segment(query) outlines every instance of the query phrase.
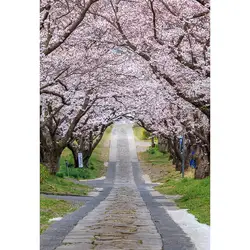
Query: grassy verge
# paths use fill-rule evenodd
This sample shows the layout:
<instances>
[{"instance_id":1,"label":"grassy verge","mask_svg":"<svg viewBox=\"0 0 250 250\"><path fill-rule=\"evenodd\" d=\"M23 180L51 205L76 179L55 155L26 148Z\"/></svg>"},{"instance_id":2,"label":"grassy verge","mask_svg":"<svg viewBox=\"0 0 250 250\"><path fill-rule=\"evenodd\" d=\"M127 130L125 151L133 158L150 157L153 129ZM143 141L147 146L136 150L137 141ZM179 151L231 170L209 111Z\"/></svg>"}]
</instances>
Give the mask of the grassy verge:
<instances>
[{"instance_id":1,"label":"grassy verge","mask_svg":"<svg viewBox=\"0 0 250 250\"><path fill-rule=\"evenodd\" d=\"M149 147L147 151L143 152L141 152L139 157L140 157L144 160L150 163L154 166L161 165L159 164L170 165L171 163L171 161L169 159L169 154L160 152L158 148L158 146L157 144L154 148L150 147Z\"/></svg>"},{"instance_id":2,"label":"grassy verge","mask_svg":"<svg viewBox=\"0 0 250 250\"><path fill-rule=\"evenodd\" d=\"M40 168L41 169L40 176L40 192L42 193L55 194L61 195L59 194L66 195L80 195L78 196L86 195L90 191L90 187L84 185L78 184L76 184L69 180L50 175L46 169L45 166L41 165Z\"/></svg>"},{"instance_id":3,"label":"grassy verge","mask_svg":"<svg viewBox=\"0 0 250 250\"><path fill-rule=\"evenodd\" d=\"M154 188L161 193L171 195L178 194L183 196L179 199L175 201L180 208L185 208L197 218L199 222L204 223L210 225L210 177L201 180L197 180L192 178L176 179L171 179L162 185Z\"/></svg>"},{"instance_id":4,"label":"grassy verge","mask_svg":"<svg viewBox=\"0 0 250 250\"><path fill-rule=\"evenodd\" d=\"M141 140L146 141L150 141L149 137L150 135L145 129L139 126L133 126L133 130L135 138L135 140L139 141Z\"/></svg>"},{"instance_id":5,"label":"grassy verge","mask_svg":"<svg viewBox=\"0 0 250 250\"><path fill-rule=\"evenodd\" d=\"M90 158L90 165L95 166L96 171L93 177L93 178L97 178L102 176L106 173L107 167L105 167L104 163L109 161L109 152L110 140L111 136L112 126L111 126L107 128L101 140L97 146L94 150Z\"/></svg>"},{"instance_id":6,"label":"grassy verge","mask_svg":"<svg viewBox=\"0 0 250 250\"><path fill-rule=\"evenodd\" d=\"M74 161L72 153L68 148L65 148L63 152L62 153L60 160L60 169L58 175L68 176L78 179L94 179L102 176L105 174L106 170L104 163L108 161L109 153L109 142L111 134L112 128L111 126L106 129L106 130L101 141L99 143L93 152L90 158L89 163L89 168L74 168ZM69 172L67 171L65 163L66 159L72 167L70 169L69 167Z\"/></svg>"},{"instance_id":7,"label":"grassy verge","mask_svg":"<svg viewBox=\"0 0 250 250\"><path fill-rule=\"evenodd\" d=\"M50 224L49 219L55 218L58 217L62 217L68 213L72 212L78 209L82 204L78 203L77 204L73 204L70 202L62 200L58 200L45 197L46 196L41 195L40 200L40 234L41 234L47 229Z\"/></svg>"},{"instance_id":8,"label":"grassy verge","mask_svg":"<svg viewBox=\"0 0 250 250\"><path fill-rule=\"evenodd\" d=\"M169 159L168 154L166 154L159 152L158 147L152 148L151 147L145 152L139 153L139 158L142 163L142 168L144 172L150 176L151 180L163 183L163 184L154 188L162 194L175 195L177 194L182 196L180 199L176 200L176 204L181 208L188 209L201 223L210 224L210 178L199 180L194 179L194 169L188 169L185 173L186 178L182 179L181 174L177 172Z\"/></svg>"},{"instance_id":9,"label":"grassy verge","mask_svg":"<svg viewBox=\"0 0 250 250\"><path fill-rule=\"evenodd\" d=\"M147 151L138 153L138 159L139 157L141 167L144 173L148 175L153 182L164 182L164 179L166 175L173 172L173 167L168 154L162 153L158 150L157 144L155 148L150 147Z\"/></svg>"}]
</instances>

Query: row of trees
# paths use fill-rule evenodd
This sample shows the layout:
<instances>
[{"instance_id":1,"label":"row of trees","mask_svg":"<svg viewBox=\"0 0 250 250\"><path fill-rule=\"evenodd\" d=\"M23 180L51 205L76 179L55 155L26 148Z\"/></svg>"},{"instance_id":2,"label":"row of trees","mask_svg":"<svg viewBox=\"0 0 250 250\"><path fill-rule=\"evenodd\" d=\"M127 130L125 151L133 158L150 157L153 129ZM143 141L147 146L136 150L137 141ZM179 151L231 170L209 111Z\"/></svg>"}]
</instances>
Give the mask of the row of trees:
<instances>
[{"instance_id":1,"label":"row of trees","mask_svg":"<svg viewBox=\"0 0 250 250\"><path fill-rule=\"evenodd\" d=\"M187 152L185 161L189 159L191 152L195 151L198 165L195 178L203 178L209 175L210 151L209 144L210 138L210 102L209 91L210 67L209 3L205 0L136 0L132 1L114 0L41 0L40 30L41 34L41 117L40 121L41 139L41 162L48 166L52 174L56 173L60 156L65 147L70 148L74 154L75 162L77 167L77 153L82 151L84 158L84 163L87 167L89 157L108 126L121 117L126 117L135 120L149 131L155 134L168 149L178 170L180 166L180 155L178 147L178 139L180 135L185 135Z\"/></svg>"}]
</instances>

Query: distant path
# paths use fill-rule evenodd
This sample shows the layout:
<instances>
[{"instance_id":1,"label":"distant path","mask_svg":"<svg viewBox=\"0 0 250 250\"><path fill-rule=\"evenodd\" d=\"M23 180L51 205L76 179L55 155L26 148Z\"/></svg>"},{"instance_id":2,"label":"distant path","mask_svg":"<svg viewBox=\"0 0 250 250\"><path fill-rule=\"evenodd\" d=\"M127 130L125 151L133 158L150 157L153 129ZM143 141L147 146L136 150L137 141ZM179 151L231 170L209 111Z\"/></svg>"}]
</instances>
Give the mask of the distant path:
<instances>
[{"instance_id":1,"label":"distant path","mask_svg":"<svg viewBox=\"0 0 250 250\"><path fill-rule=\"evenodd\" d=\"M93 186L103 187L103 191L98 196L91 198L85 198L85 205L75 212L69 215L65 216L62 220L55 223L41 236L41 250L78 250L82 249L111 250L115 249L146 250L192 250L197 249L204 250L208 248L199 248L195 247L191 240L178 224L176 224L170 216L168 211L178 211L173 201L167 199L162 195L152 189L155 184L146 184L142 177L142 172L138 162L134 137L131 124L115 124L112 133L110 149L110 159L106 179L92 182Z\"/></svg>"}]
</instances>

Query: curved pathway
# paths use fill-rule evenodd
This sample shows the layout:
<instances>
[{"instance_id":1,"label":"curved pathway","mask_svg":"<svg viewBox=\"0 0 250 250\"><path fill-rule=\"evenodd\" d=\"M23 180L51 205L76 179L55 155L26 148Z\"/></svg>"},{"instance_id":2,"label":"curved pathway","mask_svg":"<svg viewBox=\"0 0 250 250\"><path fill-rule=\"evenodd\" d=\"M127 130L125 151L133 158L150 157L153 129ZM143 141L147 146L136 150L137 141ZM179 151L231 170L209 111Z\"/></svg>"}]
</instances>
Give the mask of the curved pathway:
<instances>
[{"instance_id":1,"label":"curved pathway","mask_svg":"<svg viewBox=\"0 0 250 250\"><path fill-rule=\"evenodd\" d=\"M186 250L203 249L195 247L191 240L178 224L177 225L166 211L170 210L174 211L177 210L174 203L152 189L153 184L146 184L142 178L142 173L138 162L134 137L131 124L116 124L113 129L112 133L110 151L110 161L107 175L105 180L99 181L89 181L89 184L94 186L103 187L103 191L97 196L93 198L87 198L85 205L75 212L66 216L60 221L53 224L41 237L41 250L50 250L54 249L59 250L86 250L90 249L103 250L123 249L132 250L138 249L151 250L159 250L163 249L174 250Z\"/></svg>"}]
</instances>

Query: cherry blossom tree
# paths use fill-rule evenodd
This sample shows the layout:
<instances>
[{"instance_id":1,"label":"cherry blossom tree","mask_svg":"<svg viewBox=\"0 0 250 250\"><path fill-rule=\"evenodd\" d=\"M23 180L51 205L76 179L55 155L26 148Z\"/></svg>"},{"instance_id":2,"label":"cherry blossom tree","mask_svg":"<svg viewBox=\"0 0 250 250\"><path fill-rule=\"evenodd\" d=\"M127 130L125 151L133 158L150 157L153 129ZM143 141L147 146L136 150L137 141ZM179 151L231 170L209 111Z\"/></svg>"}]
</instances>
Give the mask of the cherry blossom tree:
<instances>
[{"instance_id":1,"label":"cherry blossom tree","mask_svg":"<svg viewBox=\"0 0 250 250\"><path fill-rule=\"evenodd\" d=\"M100 0L91 0L87 1L83 0L65 0L61 1L53 0L41 0L41 6L40 11L41 15L40 18L41 46L42 52L46 55L51 53L62 45L66 40L81 24L90 8L94 3Z\"/></svg>"},{"instance_id":2,"label":"cherry blossom tree","mask_svg":"<svg viewBox=\"0 0 250 250\"><path fill-rule=\"evenodd\" d=\"M210 121L210 64L209 3L205 0L136 0L132 1L112 0L64 0L60 1L52 0L41 0L41 6L40 29L41 33L41 84L40 88L41 98L41 162L48 166L52 174L56 173L61 153L65 147L69 147L73 153L77 167L77 153L82 151L86 167L92 151L101 139L105 129L114 121L122 116L132 119L159 138L166 146L178 171L181 159L178 141L180 135L185 135L186 149L185 162L187 167L192 151L195 151L197 162L196 178L203 178L209 175L210 151L209 147L210 135L209 125Z\"/></svg>"},{"instance_id":3,"label":"cherry blossom tree","mask_svg":"<svg viewBox=\"0 0 250 250\"><path fill-rule=\"evenodd\" d=\"M105 21L110 28L111 37L109 33L106 40L107 44L112 42L119 47L123 47L139 56L147 62L149 68L159 79L163 79L165 84L173 89L178 97L191 104L209 117L209 79L210 75L209 48L209 6L200 3L194 0L188 1L187 0L173 1L169 4L167 0L129 1L109 0L98 2L95 6L94 11L90 11L97 20L94 24L98 26Z\"/></svg>"}]
</instances>

